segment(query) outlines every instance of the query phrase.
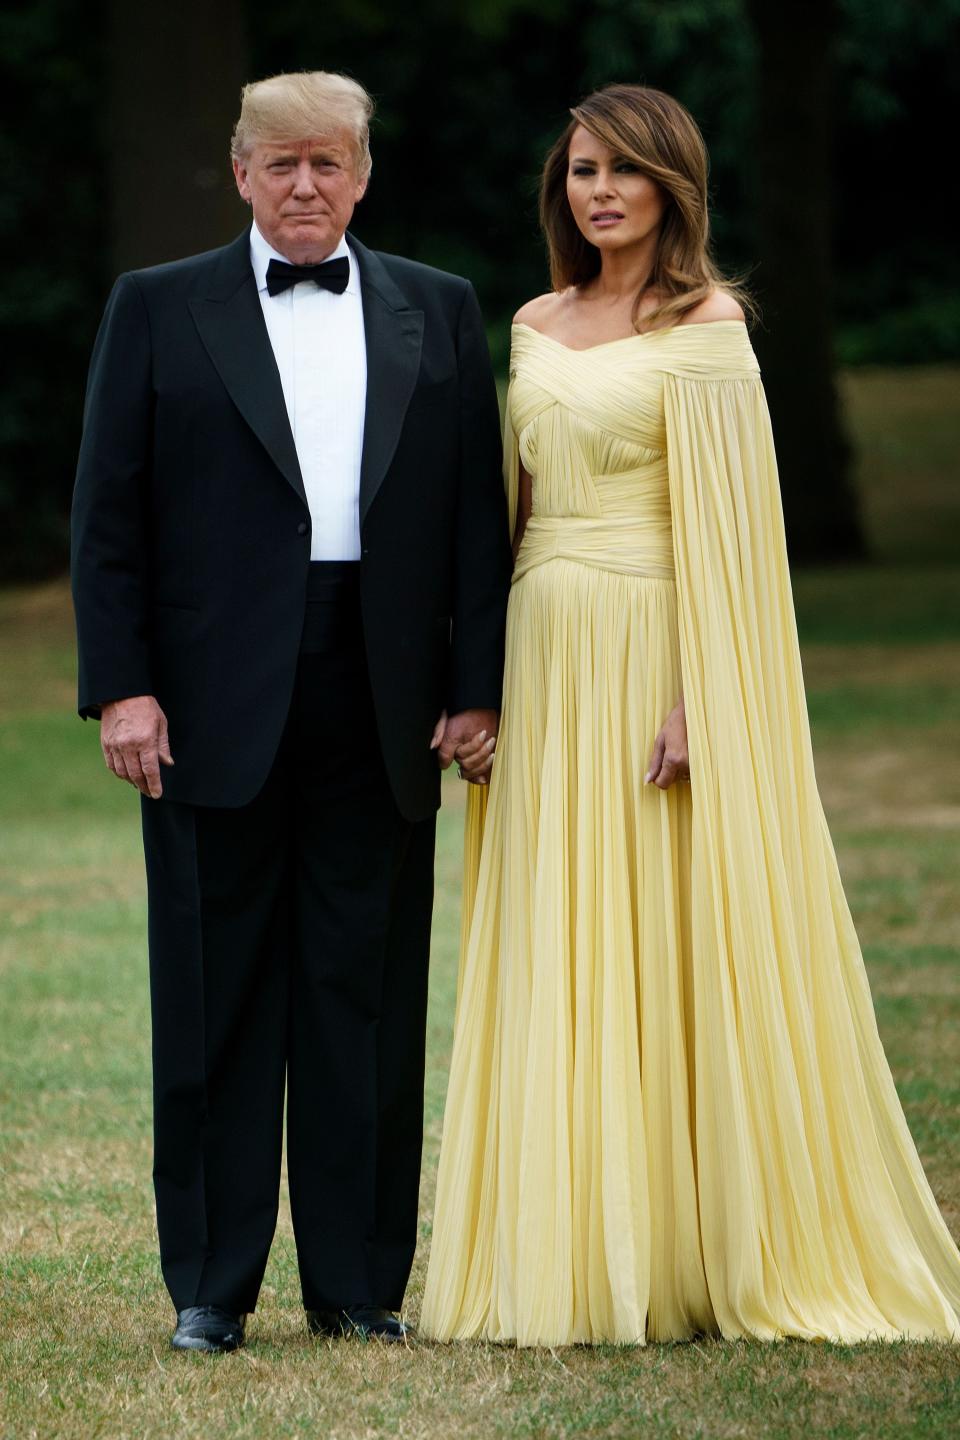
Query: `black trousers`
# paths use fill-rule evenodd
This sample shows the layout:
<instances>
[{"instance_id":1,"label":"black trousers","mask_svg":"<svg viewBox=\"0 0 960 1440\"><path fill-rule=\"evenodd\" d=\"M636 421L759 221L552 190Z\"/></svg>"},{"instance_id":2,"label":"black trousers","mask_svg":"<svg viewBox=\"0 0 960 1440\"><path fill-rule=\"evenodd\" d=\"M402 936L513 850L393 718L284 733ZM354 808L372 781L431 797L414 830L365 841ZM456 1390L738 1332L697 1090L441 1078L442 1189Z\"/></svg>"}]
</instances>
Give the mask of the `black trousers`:
<instances>
[{"instance_id":1,"label":"black trousers","mask_svg":"<svg viewBox=\"0 0 960 1440\"><path fill-rule=\"evenodd\" d=\"M162 1268L175 1308L212 1303L243 1313L254 1310L277 1218L285 1085L289 1186L304 1304L320 1310L364 1302L399 1309L415 1249L421 1148L426 1004L435 822L404 822L390 793L378 741L363 645L355 566L330 562L313 565L294 700L280 751L265 787L250 805L228 811L144 800L143 827L148 883L154 1086L155 1188Z\"/></svg>"}]
</instances>

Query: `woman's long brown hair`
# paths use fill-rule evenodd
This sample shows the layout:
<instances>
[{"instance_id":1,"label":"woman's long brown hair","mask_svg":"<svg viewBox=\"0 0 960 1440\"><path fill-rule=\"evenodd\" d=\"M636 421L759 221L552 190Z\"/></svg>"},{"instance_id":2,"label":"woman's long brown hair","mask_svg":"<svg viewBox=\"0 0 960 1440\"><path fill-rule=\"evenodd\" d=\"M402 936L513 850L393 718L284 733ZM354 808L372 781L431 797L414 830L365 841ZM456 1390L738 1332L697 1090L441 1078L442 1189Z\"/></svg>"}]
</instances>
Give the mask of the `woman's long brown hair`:
<instances>
[{"instance_id":1,"label":"woman's long brown hair","mask_svg":"<svg viewBox=\"0 0 960 1440\"><path fill-rule=\"evenodd\" d=\"M739 281L723 277L711 256L707 192L708 156L701 132L685 107L664 92L638 85L615 84L593 93L570 111L572 119L546 157L540 188L540 222L547 242L552 286L556 292L591 281L600 271L600 252L581 232L571 212L566 189L571 135L581 125L616 154L632 162L661 186L667 199L652 270L635 301L632 318L635 329L644 295L658 296L656 308L644 315L644 329L671 326L718 287L734 297L753 318L756 309Z\"/></svg>"}]
</instances>

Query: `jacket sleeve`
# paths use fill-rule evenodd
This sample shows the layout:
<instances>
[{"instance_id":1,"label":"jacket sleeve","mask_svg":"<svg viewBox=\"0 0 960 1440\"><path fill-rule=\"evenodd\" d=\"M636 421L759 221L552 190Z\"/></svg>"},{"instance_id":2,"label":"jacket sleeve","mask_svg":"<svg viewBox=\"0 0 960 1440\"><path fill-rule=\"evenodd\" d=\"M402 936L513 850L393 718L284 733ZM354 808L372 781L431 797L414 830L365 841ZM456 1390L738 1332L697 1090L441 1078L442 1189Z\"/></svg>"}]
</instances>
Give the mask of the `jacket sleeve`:
<instances>
[{"instance_id":1,"label":"jacket sleeve","mask_svg":"<svg viewBox=\"0 0 960 1440\"><path fill-rule=\"evenodd\" d=\"M149 321L135 277L126 274L117 281L110 296L96 340L88 377L82 437L73 500L71 530L71 571L78 640L79 681L78 708L82 718L99 715L100 705L107 701L152 692L147 625L147 588L146 510L152 440L153 404Z\"/></svg>"},{"instance_id":2,"label":"jacket sleeve","mask_svg":"<svg viewBox=\"0 0 960 1440\"><path fill-rule=\"evenodd\" d=\"M451 714L471 708L501 708L506 605L510 587L511 559L501 472L501 441L496 389L480 310L473 287L467 285L457 327L460 422L460 448L453 625L448 709Z\"/></svg>"}]
</instances>

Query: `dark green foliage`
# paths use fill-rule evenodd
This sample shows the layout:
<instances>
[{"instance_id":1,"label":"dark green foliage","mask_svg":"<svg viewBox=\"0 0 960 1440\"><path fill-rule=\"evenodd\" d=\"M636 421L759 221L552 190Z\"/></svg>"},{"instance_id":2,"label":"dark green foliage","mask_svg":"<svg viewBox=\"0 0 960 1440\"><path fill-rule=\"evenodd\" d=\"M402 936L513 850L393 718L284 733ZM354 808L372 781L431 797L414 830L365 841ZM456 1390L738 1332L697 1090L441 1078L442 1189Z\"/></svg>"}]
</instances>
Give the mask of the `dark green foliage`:
<instances>
[{"instance_id":1,"label":"dark green foliage","mask_svg":"<svg viewBox=\"0 0 960 1440\"><path fill-rule=\"evenodd\" d=\"M354 226L365 242L468 274L477 287L490 328L495 363L505 369L510 316L521 302L548 287L545 256L537 228L537 184L545 152L569 119L568 108L592 88L615 81L639 81L672 91L690 107L703 128L713 159L715 226L722 258L731 269L746 265L751 255L743 161L750 110L752 41L743 21L739 0L679 0L667 7L655 0L479 0L453 7L440 0L413 0L402 8L335 0L309 14L298 0L282 0L267 12L250 12L255 74L298 68L344 69L362 81L378 100L372 184Z\"/></svg>"},{"instance_id":2,"label":"dark green foliage","mask_svg":"<svg viewBox=\"0 0 960 1440\"><path fill-rule=\"evenodd\" d=\"M372 138L374 166L370 189L355 217L354 228L365 243L471 276L491 327L496 362L505 369L508 323L520 300L546 287L545 265L537 225L536 186L542 155L568 117L566 111L584 87L589 7L578 0L488 0L452 6L441 0L414 0L401 8L339 0L307 12L299 0L281 0L267 11L251 16L255 73L316 68L343 70L357 77L377 99L378 111Z\"/></svg>"},{"instance_id":3,"label":"dark green foliage","mask_svg":"<svg viewBox=\"0 0 960 1440\"><path fill-rule=\"evenodd\" d=\"M546 267L536 224L536 182L544 150L567 120L567 107L593 86L615 80L641 80L678 94L698 117L711 151L715 231L719 260L728 271L756 271L755 49L741 0L416 0L400 6L381 0L279 0L267 6L237 3L247 23L250 77L282 69L323 67L351 71L378 99L373 184L355 222L361 239L471 276L482 299L498 364L505 360L509 319L519 302L547 286ZM66 0L13 0L0 17L0 69L12 124L0 141L5 177L0 206L6 261L0 276L0 313L10 376L0 398L0 578L53 573L64 564L66 522L87 358L112 273L111 158L129 139L107 114L112 72L129 61L104 42L108 5ZM953 195L941 156L955 74L960 0L838 0L834 250L838 264L834 293L840 358L851 363L916 361L960 356L960 293L955 279L954 234L945 217ZM198 98L180 71L169 75L171 116ZM209 53L211 84L225 63L223 54Z\"/></svg>"},{"instance_id":4,"label":"dark green foliage","mask_svg":"<svg viewBox=\"0 0 960 1440\"><path fill-rule=\"evenodd\" d=\"M20 0L0 12L0 79L8 115L15 118L0 134L0 157L4 177L0 206L3 265L0 271L0 321L7 372L0 398L0 575L5 580L27 578L62 566L66 552L66 514L80 425L84 374L106 282L103 256L108 218L103 174L100 7L82 5L76 0Z\"/></svg>"},{"instance_id":5,"label":"dark green foliage","mask_svg":"<svg viewBox=\"0 0 960 1440\"><path fill-rule=\"evenodd\" d=\"M954 184L949 172L950 136L956 125L957 74L960 67L960 0L841 0L841 27L838 45L840 92L835 167L836 210L835 251L838 273L839 356L848 363L920 363L960 356L960 287L957 282Z\"/></svg>"},{"instance_id":6,"label":"dark green foliage","mask_svg":"<svg viewBox=\"0 0 960 1440\"><path fill-rule=\"evenodd\" d=\"M937 284L928 278L933 267L925 272L910 275L909 288L914 298L907 303L898 303L892 295L888 306L878 304L870 314L864 305L862 316L847 320L838 333L837 356L840 363L850 365L872 364L919 365L952 360L960 354L960 292L945 289L950 280ZM878 286L878 294L883 295L883 286Z\"/></svg>"}]
</instances>

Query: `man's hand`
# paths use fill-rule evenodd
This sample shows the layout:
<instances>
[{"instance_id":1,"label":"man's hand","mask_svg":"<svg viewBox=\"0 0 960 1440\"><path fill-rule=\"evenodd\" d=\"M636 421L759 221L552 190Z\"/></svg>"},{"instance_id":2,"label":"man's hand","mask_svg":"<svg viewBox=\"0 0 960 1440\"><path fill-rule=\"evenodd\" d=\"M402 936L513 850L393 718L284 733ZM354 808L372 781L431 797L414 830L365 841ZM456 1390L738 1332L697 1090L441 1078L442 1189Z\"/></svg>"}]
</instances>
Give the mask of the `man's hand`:
<instances>
[{"instance_id":1,"label":"man's hand","mask_svg":"<svg viewBox=\"0 0 960 1440\"><path fill-rule=\"evenodd\" d=\"M495 710L465 710L449 718L443 713L437 723L430 748L437 749L441 769L446 769L456 760L464 778L475 784L488 784L495 751L499 717Z\"/></svg>"},{"instance_id":2,"label":"man's hand","mask_svg":"<svg viewBox=\"0 0 960 1440\"><path fill-rule=\"evenodd\" d=\"M118 777L131 783L144 795L156 799L162 795L160 765L172 766L174 762L170 752L167 721L163 711L153 696L140 696L104 703L101 708L101 746L107 767Z\"/></svg>"},{"instance_id":3,"label":"man's hand","mask_svg":"<svg viewBox=\"0 0 960 1440\"><path fill-rule=\"evenodd\" d=\"M663 790L667 789L676 781L689 781L690 776L684 704L682 700L668 716L656 738L648 771L644 778L646 783L653 783Z\"/></svg>"}]
</instances>

